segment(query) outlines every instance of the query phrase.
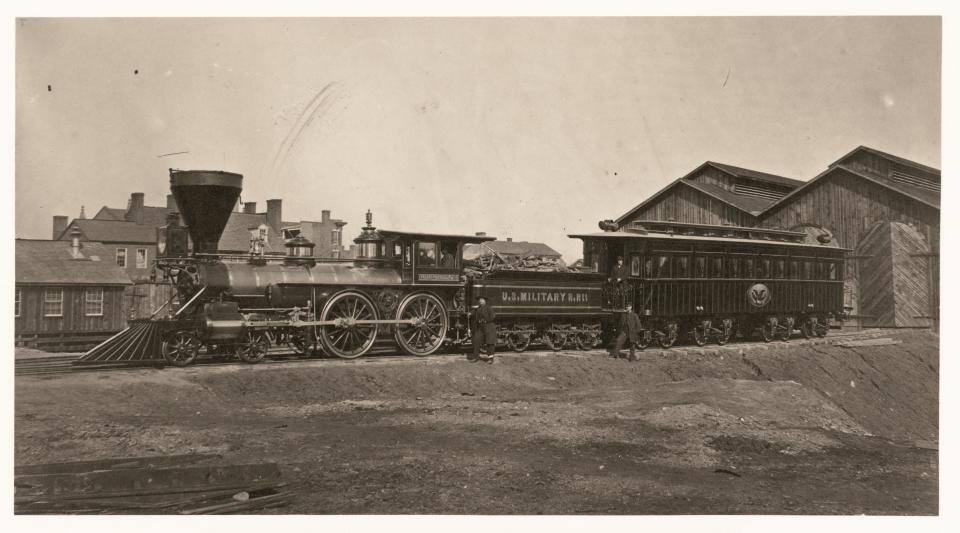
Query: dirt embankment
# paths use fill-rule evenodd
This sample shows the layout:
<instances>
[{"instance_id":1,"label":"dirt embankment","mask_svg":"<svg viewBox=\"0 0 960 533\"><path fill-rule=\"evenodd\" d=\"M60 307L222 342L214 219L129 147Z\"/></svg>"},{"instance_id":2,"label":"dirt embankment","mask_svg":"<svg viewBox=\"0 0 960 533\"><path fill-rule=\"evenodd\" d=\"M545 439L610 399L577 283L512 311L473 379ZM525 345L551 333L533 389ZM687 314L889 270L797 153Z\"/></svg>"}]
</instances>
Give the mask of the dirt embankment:
<instances>
[{"instance_id":1,"label":"dirt embankment","mask_svg":"<svg viewBox=\"0 0 960 533\"><path fill-rule=\"evenodd\" d=\"M270 366L237 366L17 377L15 457L17 464L166 453L219 452L238 460L273 460L282 464L289 478L304 488L291 512L388 513L935 513L937 483L938 337L925 332L894 333L895 345L846 348L827 344L799 343L642 353L640 362L609 359L602 353L530 353L502 356L495 365L472 364L456 357L398 361L310 362Z\"/></svg>"}]
</instances>

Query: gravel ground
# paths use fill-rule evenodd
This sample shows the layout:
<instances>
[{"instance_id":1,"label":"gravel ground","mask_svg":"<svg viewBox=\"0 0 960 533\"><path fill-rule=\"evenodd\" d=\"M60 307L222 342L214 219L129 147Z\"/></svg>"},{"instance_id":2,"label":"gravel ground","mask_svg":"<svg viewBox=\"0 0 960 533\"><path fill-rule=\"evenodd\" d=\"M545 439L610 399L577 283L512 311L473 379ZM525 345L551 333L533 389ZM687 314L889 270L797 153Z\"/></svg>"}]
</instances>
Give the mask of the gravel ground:
<instances>
[{"instance_id":1,"label":"gravel ground","mask_svg":"<svg viewBox=\"0 0 960 533\"><path fill-rule=\"evenodd\" d=\"M495 365L471 364L458 357L331 363L323 361L255 366L240 365L16 377L15 464L191 452L216 452L235 462L275 460L298 489L293 505L268 512L334 514L714 514L938 514L938 337L926 332L895 333L900 344L849 348L822 344L758 345L742 350L647 352L635 363L607 358L602 352L561 354L530 352L499 357Z\"/></svg>"}]
</instances>

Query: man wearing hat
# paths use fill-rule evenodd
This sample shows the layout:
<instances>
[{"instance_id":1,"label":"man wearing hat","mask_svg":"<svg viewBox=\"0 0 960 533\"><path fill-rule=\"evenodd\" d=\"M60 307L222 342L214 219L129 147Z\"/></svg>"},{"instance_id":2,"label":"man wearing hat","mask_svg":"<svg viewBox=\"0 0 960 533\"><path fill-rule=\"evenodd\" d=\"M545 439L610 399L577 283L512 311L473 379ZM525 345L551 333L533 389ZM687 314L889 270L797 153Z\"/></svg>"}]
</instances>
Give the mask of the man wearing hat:
<instances>
[{"instance_id":1,"label":"man wearing hat","mask_svg":"<svg viewBox=\"0 0 960 533\"><path fill-rule=\"evenodd\" d=\"M624 301L624 282L629 275L622 256L618 256L616 264L612 267L607 281L612 284L614 301L612 302L613 306L618 308L622 306Z\"/></svg>"},{"instance_id":2,"label":"man wearing hat","mask_svg":"<svg viewBox=\"0 0 960 533\"><path fill-rule=\"evenodd\" d=\"M620 328L620 332L616 340L614 351L609 355L616 358L622 357L621 351L625 342L629 342L629 360L634 361L638 360L635 354L635 343L639 341L640 337L643 333L639 316L633 312L631 303L626 303L624 312L621 317Z\"/></svg>"},{"instance_id":3,"label":"man wearing hat","mask_svg":"<svg viewBox=\"0 0 960 533\"><path fill-rule=\"evenodd\" d=\"M472 326L473 336L472 340L473 348L473 352L472 356L468 356L468 360L475 362L479 360L483 360L489 363L493 363L493 357L497 340L496 326L495 321L496 317L494 312L487 302L485 297L481 296L477 298L478 304L474 312L474 318ZM481 346L487 345L486 354L481 353Z\"/></svg>"}]
</instances>

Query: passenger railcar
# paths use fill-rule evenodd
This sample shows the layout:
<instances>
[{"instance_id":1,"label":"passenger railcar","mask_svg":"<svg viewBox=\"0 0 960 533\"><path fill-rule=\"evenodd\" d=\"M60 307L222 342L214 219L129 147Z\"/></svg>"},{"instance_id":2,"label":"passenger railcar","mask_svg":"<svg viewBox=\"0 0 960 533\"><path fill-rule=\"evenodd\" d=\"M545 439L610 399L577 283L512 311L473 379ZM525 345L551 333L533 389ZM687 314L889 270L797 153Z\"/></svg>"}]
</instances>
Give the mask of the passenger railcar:
<instances>
[{"instance_id":1,"label":"passenger railcar","mask_svg":"<svg viewBox=\"0 0 960 533\"><path fill-rule=\"evenodd\" d=\"M688 334L699 346L712 339L723 345L737 331L746 336L756 333L766 342L776 338L787 340L796 328L805 336L825 336L830 320L843 316L843 283L841 278L845 250L838 247L825 235L810 243L806 233L752 228L646 221L619 230L570 236L584 240L585 264L600 272L609 271L617 257L623 257L630 275L619 284L609 279L604 302L612 309L622 309L628 301L641 316L645 331L641 345L657 342L667 348Z\"/></svg>"}]
</instances>

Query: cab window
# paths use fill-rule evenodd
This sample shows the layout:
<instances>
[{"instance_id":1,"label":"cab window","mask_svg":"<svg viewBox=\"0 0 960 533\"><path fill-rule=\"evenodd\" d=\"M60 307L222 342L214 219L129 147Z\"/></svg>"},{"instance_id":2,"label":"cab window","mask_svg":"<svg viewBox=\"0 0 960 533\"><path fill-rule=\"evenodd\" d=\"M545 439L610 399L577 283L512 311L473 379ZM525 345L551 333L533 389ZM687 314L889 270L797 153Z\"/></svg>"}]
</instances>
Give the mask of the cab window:
<instances>
[{"instance_id":1,"label":"cab window","mask_svg":"<svg viewBox=\"0 0 960 533\"><path fill-rule=\"evenodd\" d=\"M436 243L430 242L419 242L417 248L417 262L419 266L432 267L437 267L437 262Z\"/></svg>"},{"instance_id":2,"label":"cab window","mask_svg":"<svg viewBox=\"0 0 960 533\"><path fill-rule=\"evenodd\" d=\"M441 268L456 268L457 259L457 245L456 241L441 241L440 246L440 252L439 263Z\"/></svg>"}]
</instances>

